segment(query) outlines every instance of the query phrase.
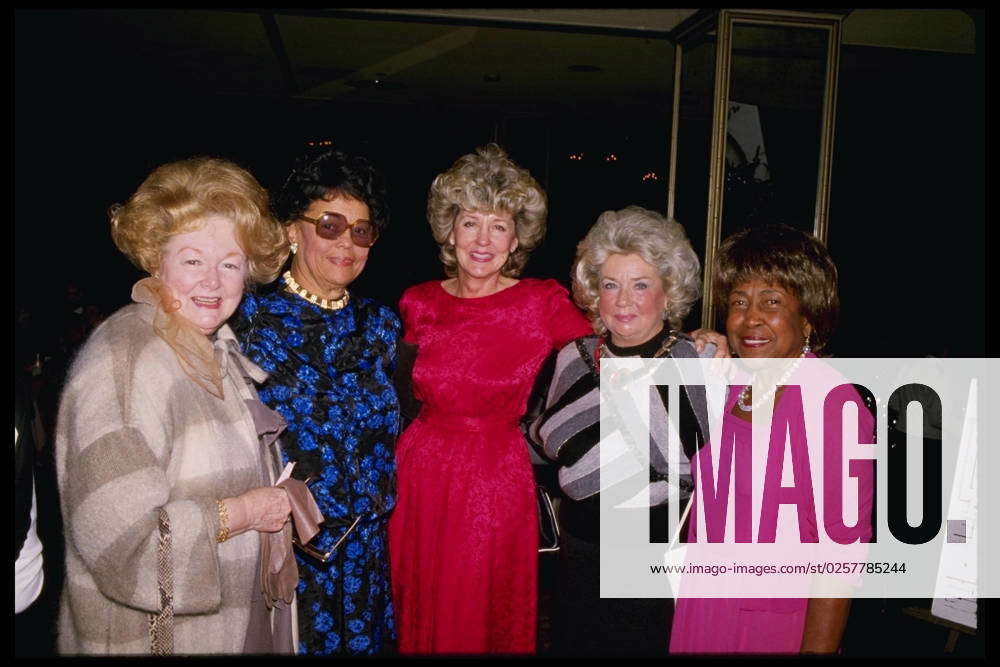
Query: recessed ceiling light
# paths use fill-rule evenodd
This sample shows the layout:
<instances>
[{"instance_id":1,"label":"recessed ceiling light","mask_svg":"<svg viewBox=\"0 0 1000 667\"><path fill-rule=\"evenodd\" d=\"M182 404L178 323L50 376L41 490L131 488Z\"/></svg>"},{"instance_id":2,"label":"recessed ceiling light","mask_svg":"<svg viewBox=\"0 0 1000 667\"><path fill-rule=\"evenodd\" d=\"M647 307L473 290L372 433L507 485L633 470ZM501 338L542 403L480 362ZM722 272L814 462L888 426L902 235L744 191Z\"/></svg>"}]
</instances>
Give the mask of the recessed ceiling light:
<instances>
[{"instance_id":1,"label":"recessed ceiling light","mask_svg":"<svg viewBox=\"0 0 1000 667\"><path fill-rule=\"evenodd\" d=\"M346 81L345 85L358 89L362 89L373 88L385 90L400 90L405 88L405 84L396 81L381 79L362 79Z\"/></svg>"},{"instance_id":2,"label":"recessed ceiling light","mask_svg":"<svg viewBox=\"0 0 1000 667\"><path fill-rule=\"evenodd\" d=\"M598 66L587 64L577 64L568 66L568 69L572 71L583 72L597 72L602 70L602 68Z\"/></svg>"}]
</instances>

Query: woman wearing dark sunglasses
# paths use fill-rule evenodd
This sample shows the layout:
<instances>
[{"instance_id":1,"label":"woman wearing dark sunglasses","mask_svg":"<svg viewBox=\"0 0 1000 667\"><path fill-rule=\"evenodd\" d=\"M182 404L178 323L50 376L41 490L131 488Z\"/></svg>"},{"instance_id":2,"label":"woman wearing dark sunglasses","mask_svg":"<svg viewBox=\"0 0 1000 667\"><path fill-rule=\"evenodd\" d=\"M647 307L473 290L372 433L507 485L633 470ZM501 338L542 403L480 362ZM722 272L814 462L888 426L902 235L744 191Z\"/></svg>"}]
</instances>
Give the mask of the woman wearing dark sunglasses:
<instances>
[{"instance_id":1,"label":"woman wearing dark sunglasses","mask_svg":"<svg viewBox=\"0 0 1000 667\"><path fill-rule=\"evenodd\" d=\"M283 440L285 459L296 463L292 477L310 480L310 487L326 520L323 529L298 556L301 579L298 588L298 653L369 655L382 653L394 644L393 615L388 579L387 520L394 503L393 443L398 429L398 401L390 379L400 325L393 311L348 289L364 268L370 250L388 221L383 178L367 159L328 149L301 155L274 202L275 213L284 223L293 254L290 268L271 286L245 296L235 329L247 354L271 374L261 393L261 399L284 416L289 425Z\"/></svg>"}]
</instances>

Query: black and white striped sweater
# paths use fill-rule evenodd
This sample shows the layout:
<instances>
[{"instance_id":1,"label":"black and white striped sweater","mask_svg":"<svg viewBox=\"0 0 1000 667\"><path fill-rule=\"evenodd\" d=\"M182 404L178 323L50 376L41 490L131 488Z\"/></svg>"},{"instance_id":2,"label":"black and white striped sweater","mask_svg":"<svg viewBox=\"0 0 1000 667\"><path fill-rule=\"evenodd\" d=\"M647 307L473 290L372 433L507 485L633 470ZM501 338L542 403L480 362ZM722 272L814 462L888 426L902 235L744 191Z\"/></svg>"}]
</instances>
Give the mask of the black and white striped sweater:
<instances>
[{"instance_id":1,"label":"black and white striped sweater","mask_svg":"<svg viewBox=\"0 0 1000 667\"><path fill-rule=\"evenodd\" d=\"M612 448L613 461L602 469L600 465L600 386L594 353L601 340L595 336L586 336L570 343L559 352L544 411L530 426L529 437L536 449L559 466L558 475L560 486L569 499L581 501L607 491L627 478L643 472L635 457L634 450L637 439L632 433L638 423L638 415L617 414L617 423L607 430L604 446ZM686 388L680 391L680 404L676 425L683 447L679 457L680 498L687 499L691 491L690 458L704 442L708 421L705 393L696 379L685 378ZM667 416L667 387L650 387L649 482L650 506L663 505L667 500L667 434L671 426ZM698 358L692 339L680 333L669 354L669 358ZM670 333L664 330L663 339Z\"/></svg>"}]
</instances>

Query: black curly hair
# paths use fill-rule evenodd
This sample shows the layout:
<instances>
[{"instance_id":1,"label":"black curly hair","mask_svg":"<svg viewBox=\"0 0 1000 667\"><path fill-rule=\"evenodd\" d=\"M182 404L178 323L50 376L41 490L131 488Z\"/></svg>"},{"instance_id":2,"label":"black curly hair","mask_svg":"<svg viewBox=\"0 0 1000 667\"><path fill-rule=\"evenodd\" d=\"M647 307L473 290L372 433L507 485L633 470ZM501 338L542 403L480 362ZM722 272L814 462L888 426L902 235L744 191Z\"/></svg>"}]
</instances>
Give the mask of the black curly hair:
<instances>
[{"instance_id":1,"label":"black curly hair","mask_svg":"<svg viewBox=\"0 0 1000 667\"><path fill-rule=\"evenodd\" d=\"M324 149L310 151L300 154L295 160L291 172L273 201L273 208L276 218L287 225L303 214L315 200L326 198L336 194L342 194L361 201L369 207L371 220L381 234L390 220L384 179L381 173L367 158L338 150Z\"/></svg>"}]
</instances>

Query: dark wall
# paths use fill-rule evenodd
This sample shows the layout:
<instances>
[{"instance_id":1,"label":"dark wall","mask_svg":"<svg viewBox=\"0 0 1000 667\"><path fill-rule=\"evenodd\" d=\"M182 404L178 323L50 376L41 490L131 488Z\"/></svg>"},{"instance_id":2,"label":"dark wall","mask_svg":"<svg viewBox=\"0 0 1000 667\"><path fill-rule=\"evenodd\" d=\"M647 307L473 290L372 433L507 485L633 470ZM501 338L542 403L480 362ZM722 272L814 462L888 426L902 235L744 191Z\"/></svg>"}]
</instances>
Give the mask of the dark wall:
<instances>
[{"instance_id":1,"label":"dark wall","mask_svg":"<svg viewBox=\"0 0 1000 667\"><path fill-rule=\"evenodd\" d=\"M984 74L982 55L974 56L844 46L842 56L828 243L841 274L842 319L830 350L841 356L908 356L913 355L986 356L986 268Z\"/></svg>"},{"instance_id":2,"label":"dark wall","mask_svg":"<svg viewBox=\"0 0 1000 667\"><path fill-rule=\"evenodd\" d=\"M665 211L669 113L667 106L582 108L569 104L562 109L520 115L515 109L474 107L469 100L427 109L404 106L359 108L343 103L307 104L279 96L250 98L191 93L176 82L122 66L110 71L111 61L38 20L15 31L14 216L14 304L33 311L39 321L56 308L66 281L73 280L108 311L127 302L130 283L140 274L111 245L106 212L108 205L124 200L156 164L192 155L217 154L243 163L268 187L277 187L293 154L309 140L326 138L367 153L387 172L392 212L391 230L379 241L354 289L394 306L405 286L442 275L424 213L428 184L460 155L496 137L540 180L550 196L549 234L527 266L526 275L553 277L566 283L576 244L602 211L637 204ZM830 350L841 356L934 354L985 355L985 156L983 57L844 46L842 56L832 187L830 249L842 270L843 318ZM703 252L704 222L696 210L679 206L677 213L699 251ZM705 164L680 164L679 190L691 187L683 175L706 170ZM48 47L55 42L74 49L74 57ZM567 159L575 151L587 154L585 162ZM647 171L657 172L659 180L641 181ZM603 159L612 152L620 158L614 164Z\"/></svg>"}]
</instances>

